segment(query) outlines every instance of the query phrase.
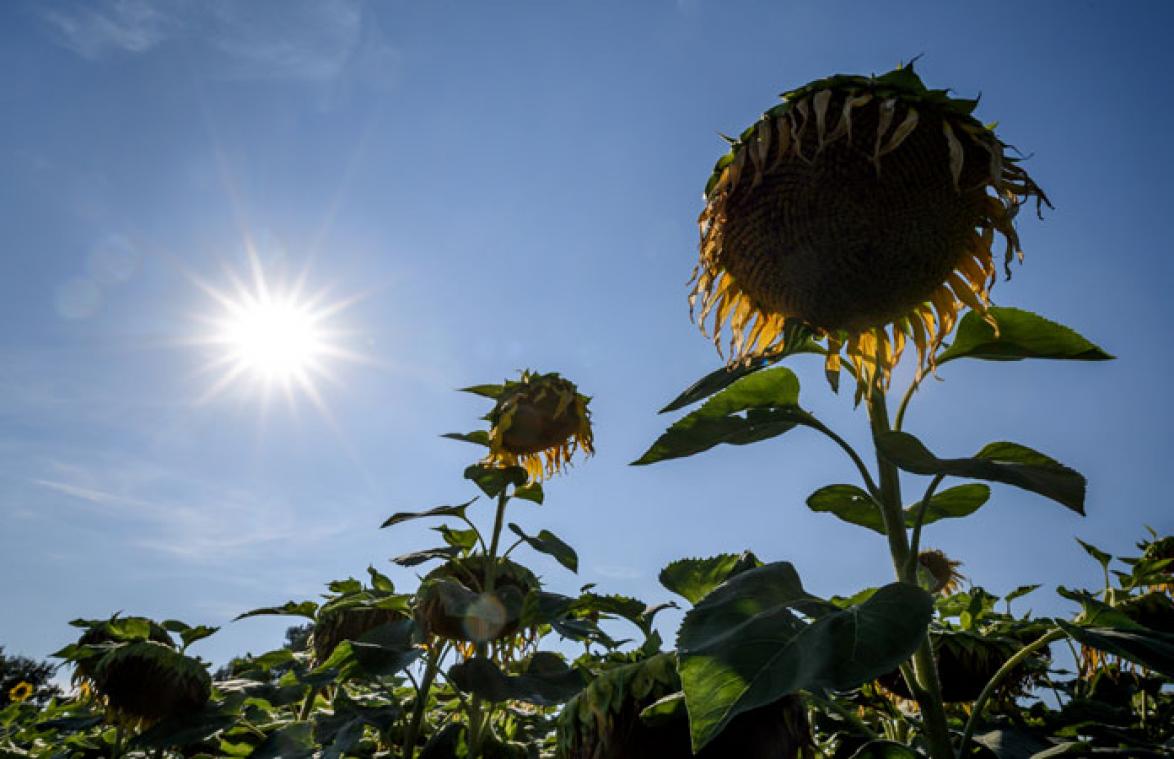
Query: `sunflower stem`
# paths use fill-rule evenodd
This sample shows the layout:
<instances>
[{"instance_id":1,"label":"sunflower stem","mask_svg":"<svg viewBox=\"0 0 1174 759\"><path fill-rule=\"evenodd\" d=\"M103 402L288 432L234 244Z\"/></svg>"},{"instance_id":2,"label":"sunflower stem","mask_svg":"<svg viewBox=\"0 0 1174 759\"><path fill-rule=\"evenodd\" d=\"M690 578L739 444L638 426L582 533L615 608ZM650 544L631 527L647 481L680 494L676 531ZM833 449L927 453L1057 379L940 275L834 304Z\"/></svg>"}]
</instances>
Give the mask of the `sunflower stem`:
<instances>
[{"instance_id":1,"label":"sunflower stem","mask_svg":"<svg viewBox=\"0 0 1174 759\"><path fill-rule=\"evenodd\" d=\"M931 642L928 634L912 658L914 679L918 688L912 689L921 709L926 742L932 759L954 759ZM898 468L881 456L878 448L876 457L879 475L880 504L896 578L901 582L917 585L916 577L910 564L910 546L904 520ZM874 439L891 430L885 394L878 381L872 388L868 400L868 412Z\"/></svg>"},{"instance_id":2,"label":"sunflower stem","mask_svg":"<svg viewBox=\"0 0 1174 759\"><path fill-rule=\"evenodd\" d=\"M494 590L497 571L497 558L505 511L509 497L504 489L499 495L486 567L483 592L490 593ZM474 693L471 705L470 716L470 759L480 759L486 731L488 727L488 716L481 698ZM487 645L482 641L475 646L475 656L484 657L487 652Z\"/></svg>"},{"instance_id":3,"label":"sunflower stem","mask_svg":"<svg viewBox=\"0 0 1174 759\"><path fill-rule=\"evenodd\" d=\"M924 377L920 369L903 396L898 408L893 427L894 431L901 431L908 406L919 387Z\"/></svg>"},{"instance_id":4,"label":"sunflower stem","mask_svg":"<svg viewBox=\"0 0 1174 759\"><path fill-rule=\"evenodd\" d=\"M1025 646L1008 659L990 679L974 704L969 718L965 726L961 741L962 751L967 746L971 739L974 731L987 703L998 686L1014 668L1034 653L1052 642L1065 637L1065 633L1060 628L1046 633L1033 642Z\"/></svg>"},{"instance_id":5,"label":"sunflower stem","mask_svg":"<svg viewBox=\"0 0 1174 759\"><path fill-rule=\"evenodd\" d=\"M945 475L937 475L930 483L922 499L915 518L915 523L912 529L911 545L908 560L907 573L916 578L917 560L920 549L920 539L925 516L932 498L938 487L944 479Z\"/></svg>"},{"instance_id":6,"label":"sunflower stem","mask_svg":"<svg viewBox=\"0 0 1174 759\"><path fill-rule=\"evenodd\" d=\"M415 746L426 708L432 684L439 669L439 652L434 652L430 649L424 675L421 682L417 688L417 695L411 720L406 730L404 739L403 752L404 759L413 759L415 752Z\"/></svg>"},{"instance_id":7,"label":"sunflower stem","mask_svg":"<svg viewBox=\"0 0 1174 759\"><path fill-rule=\"evenodd\" d=\"M309 691L303 703L299 716L299 720L308 720L312 712L315 701L319 692L319 688L312 686Z\"/></svg>"}]
</instances>

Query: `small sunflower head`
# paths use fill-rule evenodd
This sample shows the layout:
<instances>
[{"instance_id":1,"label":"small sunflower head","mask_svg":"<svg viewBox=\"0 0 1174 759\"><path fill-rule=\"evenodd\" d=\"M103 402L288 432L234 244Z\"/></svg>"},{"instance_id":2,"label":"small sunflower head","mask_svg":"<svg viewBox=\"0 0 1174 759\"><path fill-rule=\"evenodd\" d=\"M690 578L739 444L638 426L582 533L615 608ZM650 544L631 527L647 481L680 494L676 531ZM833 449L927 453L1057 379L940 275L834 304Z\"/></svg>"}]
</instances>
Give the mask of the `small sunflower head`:
<instances>
[{"instance_id":1,"label":"small sunflower head","mask_svg":"<svg viewBox=\"0 0 1174 759\"><path fill-rule=\"evenodd\" d=\"M961 561L951 560L942 550L933 549L920 552L918 556L918 581L928 592L949 595L957 591L965 577L956 570L961 566Z\"/></svg>"},{"instance_id":2,"label":"small sunflower head","mask_svg":"<svg viewBox=\"0 0 1174 759\"><path fill-rule=\"evenodd\" d=\"M733 363L783 350L787 321L802 323L826 340L829 378L838 377L843 349L862 387L885 385L908 340L916 345L922 369L931 366L933 354L966 306L986 315L996 271L992 249L997 234L1005 240L1004 264L1009 277L1009 259L1022 253L1013 221L1020 206L1031 197L1044 204L1046 197L994 133L971 115L978 101L955 99L942 90L929 90L908 65L879 77L839 75L819 80L784 94L782 101L731 142L731 151L718 162L704 191L706 206L700 217L701 249L690 301L702 329L720 346L722 331L728 324Z\"/></svg>"},{"instance_id":3,"label":"small sunflower head","mask_svg":"<svg viewBox=\"0 0 1174 759\"><path fill-rule=\"evenodd\" d=\"M7 695L10 703L21 703L31 698L34 693L34 688L32 684L26 681L20 681L10 688Z\"/></svg>"},{"instance_id":4,"label":"small sunflower head","mask_svg":"<svg viewBox=\"0 0 1174 759\"><path fill-rule=\"evenodd\" d=\"M496 404L487 417L491 424L488 463L495 466L522 466L533 480L541 480L554 475L568 465L575 451L580 449L588 456L593 454L593 438L588 407L589 398L579 393L575 384L555 373L539 374L524 371L518 380L505 382L496 396Z\"/></svg>"}]
</instances>

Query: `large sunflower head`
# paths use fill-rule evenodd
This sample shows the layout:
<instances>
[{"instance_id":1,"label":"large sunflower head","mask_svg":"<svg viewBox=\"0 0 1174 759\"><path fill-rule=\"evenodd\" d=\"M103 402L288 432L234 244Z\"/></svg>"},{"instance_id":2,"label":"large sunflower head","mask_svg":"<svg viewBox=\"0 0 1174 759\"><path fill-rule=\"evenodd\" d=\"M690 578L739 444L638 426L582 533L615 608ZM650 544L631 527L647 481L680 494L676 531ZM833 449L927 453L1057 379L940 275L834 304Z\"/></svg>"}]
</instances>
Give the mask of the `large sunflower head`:
<instances>
[{"instance_id":1,"label":"large sunflower head","mask_svg":"<svg viewBox=\"0 0 1174 759\"><path fill-rule=\"evenodd\" d=\"M202 708L211 696L211 679L206 669L199 661L186 656L163 644L148 640L142 640L119 646L98 660L93 670L92 681L94 689L103 697L112 711L121 718L147 724L165 718L190 714Z\"/></svg>"},{"instance_id":2,"label":"large sunflower head","mask_svg":"<svg viewBox=\"0 0 1174 759\"><path fill-rule=\"evenodd\" d=\"M576 385L556 373L540 374L523 371L518 380L504 382L496 396L496 403L488 418L492 425L489 436L489 463L496 466L523 466L532 480L540 480L554 475L568 465L575 451L581 449L585 455L593 454L593 439L588 406L590 399L578 392Z\"/></svg>"},{"instance_id":3,"label":"large sunflower head","mask_svg":"<svg viewBox=\"0 0 1174 759\"><path fill-rule=\"evenodd\" d=\"M458 642L481 643L509 638L519 631L524 604L528 595L541 589L539 581L528 569L507 559L498 559L495 563L493 590L487 589L489 562L488 556L477 555L447 561L424 577L417 595L415 613L417 624L427 634Z\"/></svg>"},{"instance_id":4,"label":"large sunflower head","mask_svg":"<svg viewBox=\"0 0 1174 759\"><path fill-rule=\"evenodd\" d=\"M699 325L721 348L722 330L729 326L732 363L783 350L787 322L802 324L826 340L829 377L837 377L844 351L863 389L886 383L908 340L916 346L923 370L966 306L986 315L996 271L993 249L997 235L1005 241L1004 269L1021 250L1013 221L1020 206L1034 196L1038 206L1048 200L992 130L970 115L978 102L950 97L947 91L927 89L909 65L878 77L840 75L816 81L792 91L741 134L718 162L705 190L705 207L700 217L700 260L693 277L690 304Z\"/></svg>"},{"instance_id":5,"label":"large sunflower head","mask_svg":"<svg viewBox=\"0 0 1174 759\"><path fill-rule=\"evenodd\" d=\"M383 625L393 623L405 619L405 615L397 611L373 607L356 606L348 608L327 611L319 615L311 632L310 642L314 655L314 662L319 665L327 661L338 645L345 641L353 641Z\"/></svg>"}]
</instances>

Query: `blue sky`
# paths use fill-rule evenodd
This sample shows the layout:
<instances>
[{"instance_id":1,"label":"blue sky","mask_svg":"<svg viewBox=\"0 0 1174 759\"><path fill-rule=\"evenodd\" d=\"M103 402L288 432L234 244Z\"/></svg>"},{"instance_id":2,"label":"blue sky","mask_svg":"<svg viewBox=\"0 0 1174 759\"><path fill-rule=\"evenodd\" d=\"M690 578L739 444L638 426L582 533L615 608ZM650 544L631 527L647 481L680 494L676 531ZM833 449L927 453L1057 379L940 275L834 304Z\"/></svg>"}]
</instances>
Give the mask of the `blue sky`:
<instances>
[{"instance_id":1,"label":"blue sky","mask_svg":"<svg viewBox=\"0 0 1174 759\"><path fill-rule=\"evenodd\" d=\"M994 297L1069 324L1120 358L1106 364L950 364L914 403L907 426L943 455L967 455L989 440L1019 440L1082 470L1090 480L1086 519L1029 494L1002 488L974 519L930 527L925 541L962 560L971 579L999 592L1030 581L1046 584L1027 604L1045 614L1067 610L1050 588L1099 581L1074 535L1120 553L1143 535L1143 524L1174 531L1164 475L1171 449L1171 189L1174 69L1168 48L1169 4L1072 2L948 4L642 2L556 3L156 2L97 0L85 3L9 2L0 7L0 570L4 579L0 642L9 652L43 657L73 637L68 619L126 612L219 625L250 608L314 596L327 581L381 567L407 590L413 577L386 559L437 542L424 524L377 530L388 514L472 497L460 474L478 450L438 436L474 428L486 404L452 388L502 379L525 367L562 372L593 397L598 455L549 485L546 506L518 505L511 517L529 529L549 528L579 549L578 578L539 556L532 563L558 591L589 583L654 602L668 599L655 574L670 559L751 548L766 560L792 560L813 592L842 594L890 580L883 538L807 511L803 499L822 484L851 481L852 469L824 439L800 430L768 443L645 468L627 467L670 421L654 411L720 360L688 320L685 283L695 261L700 192L725 133L737 133L785 90L829 73L880 73L915 55L927 84L983 97L978 115L1031 157L1027 166L1057 205L1042 223L1025 214L1020 226L1027 261ZM334 303L361 295L332 319L341 346L368 359L330 364L334 381L319 383L325 415L303 396L263 403L256 382L238 381L209 399L216 349L197 343L218 306L196 282L225 290L250 244L274 281L306 271L307 288ZM865 417L825 388L817 361L796 360L805 406L858 445L867 445ZM285 622L259 619L230 624L195 650L214 661L278 645Z\"/></svg>"}]
</instances>

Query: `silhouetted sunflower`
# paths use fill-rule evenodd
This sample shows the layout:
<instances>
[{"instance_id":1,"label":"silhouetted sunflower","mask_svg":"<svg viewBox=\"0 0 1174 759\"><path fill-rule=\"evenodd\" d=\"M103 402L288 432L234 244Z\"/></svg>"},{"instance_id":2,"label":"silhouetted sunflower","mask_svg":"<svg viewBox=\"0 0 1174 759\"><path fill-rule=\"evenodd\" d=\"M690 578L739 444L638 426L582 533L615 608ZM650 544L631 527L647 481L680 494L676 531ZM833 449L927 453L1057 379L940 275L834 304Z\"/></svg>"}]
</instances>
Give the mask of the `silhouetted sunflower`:
<instances>
[{"instance_id":1,"label":"silhouetted sunflower","mask_svg":"<svg viewBox=\"0 0 1174 759\"><path fill-rule=\"evenodd\" d=\"M928 90L909 65L878 77L836 75L785 93L782 101L731 142L732 148L717 164L705 190L706 205L700 217L700 260L692 278L691 309L701 328L721 348L722 331L728 323L732 364L782 350L788 322L804 325L826 341L828 379L836 384L844 351L866 393L876 377L885 385L908 340L917 347L921 371L932 366L932 355L967 306L982 314L997 329L986 308L996 275L993 248L997 234L1005 241L1004 267L1009 278L1011 257L1022 254L1013 220L1022 204L1034 196L1038 211L1047 198L994 133L971 115L978 101L953 98L944 90Z\"/></svg>"},{"instance_id":2,"label":"silhouetted sunflower","mask_svg":"<svg viewBox=\"0 0 1174 759\"><path fill-rule=\"evenodd\" d=\"M497 466L522 466L533 480L540 480L558 473L569 463L575 451L580 449L587 455L593 454L593 439L588 404L590 399L578 392L576 385L555 373L539 374L523 371L519 380L505 382L488 417L491 424L488 463Z\"/></svg>"}]
</instances>

